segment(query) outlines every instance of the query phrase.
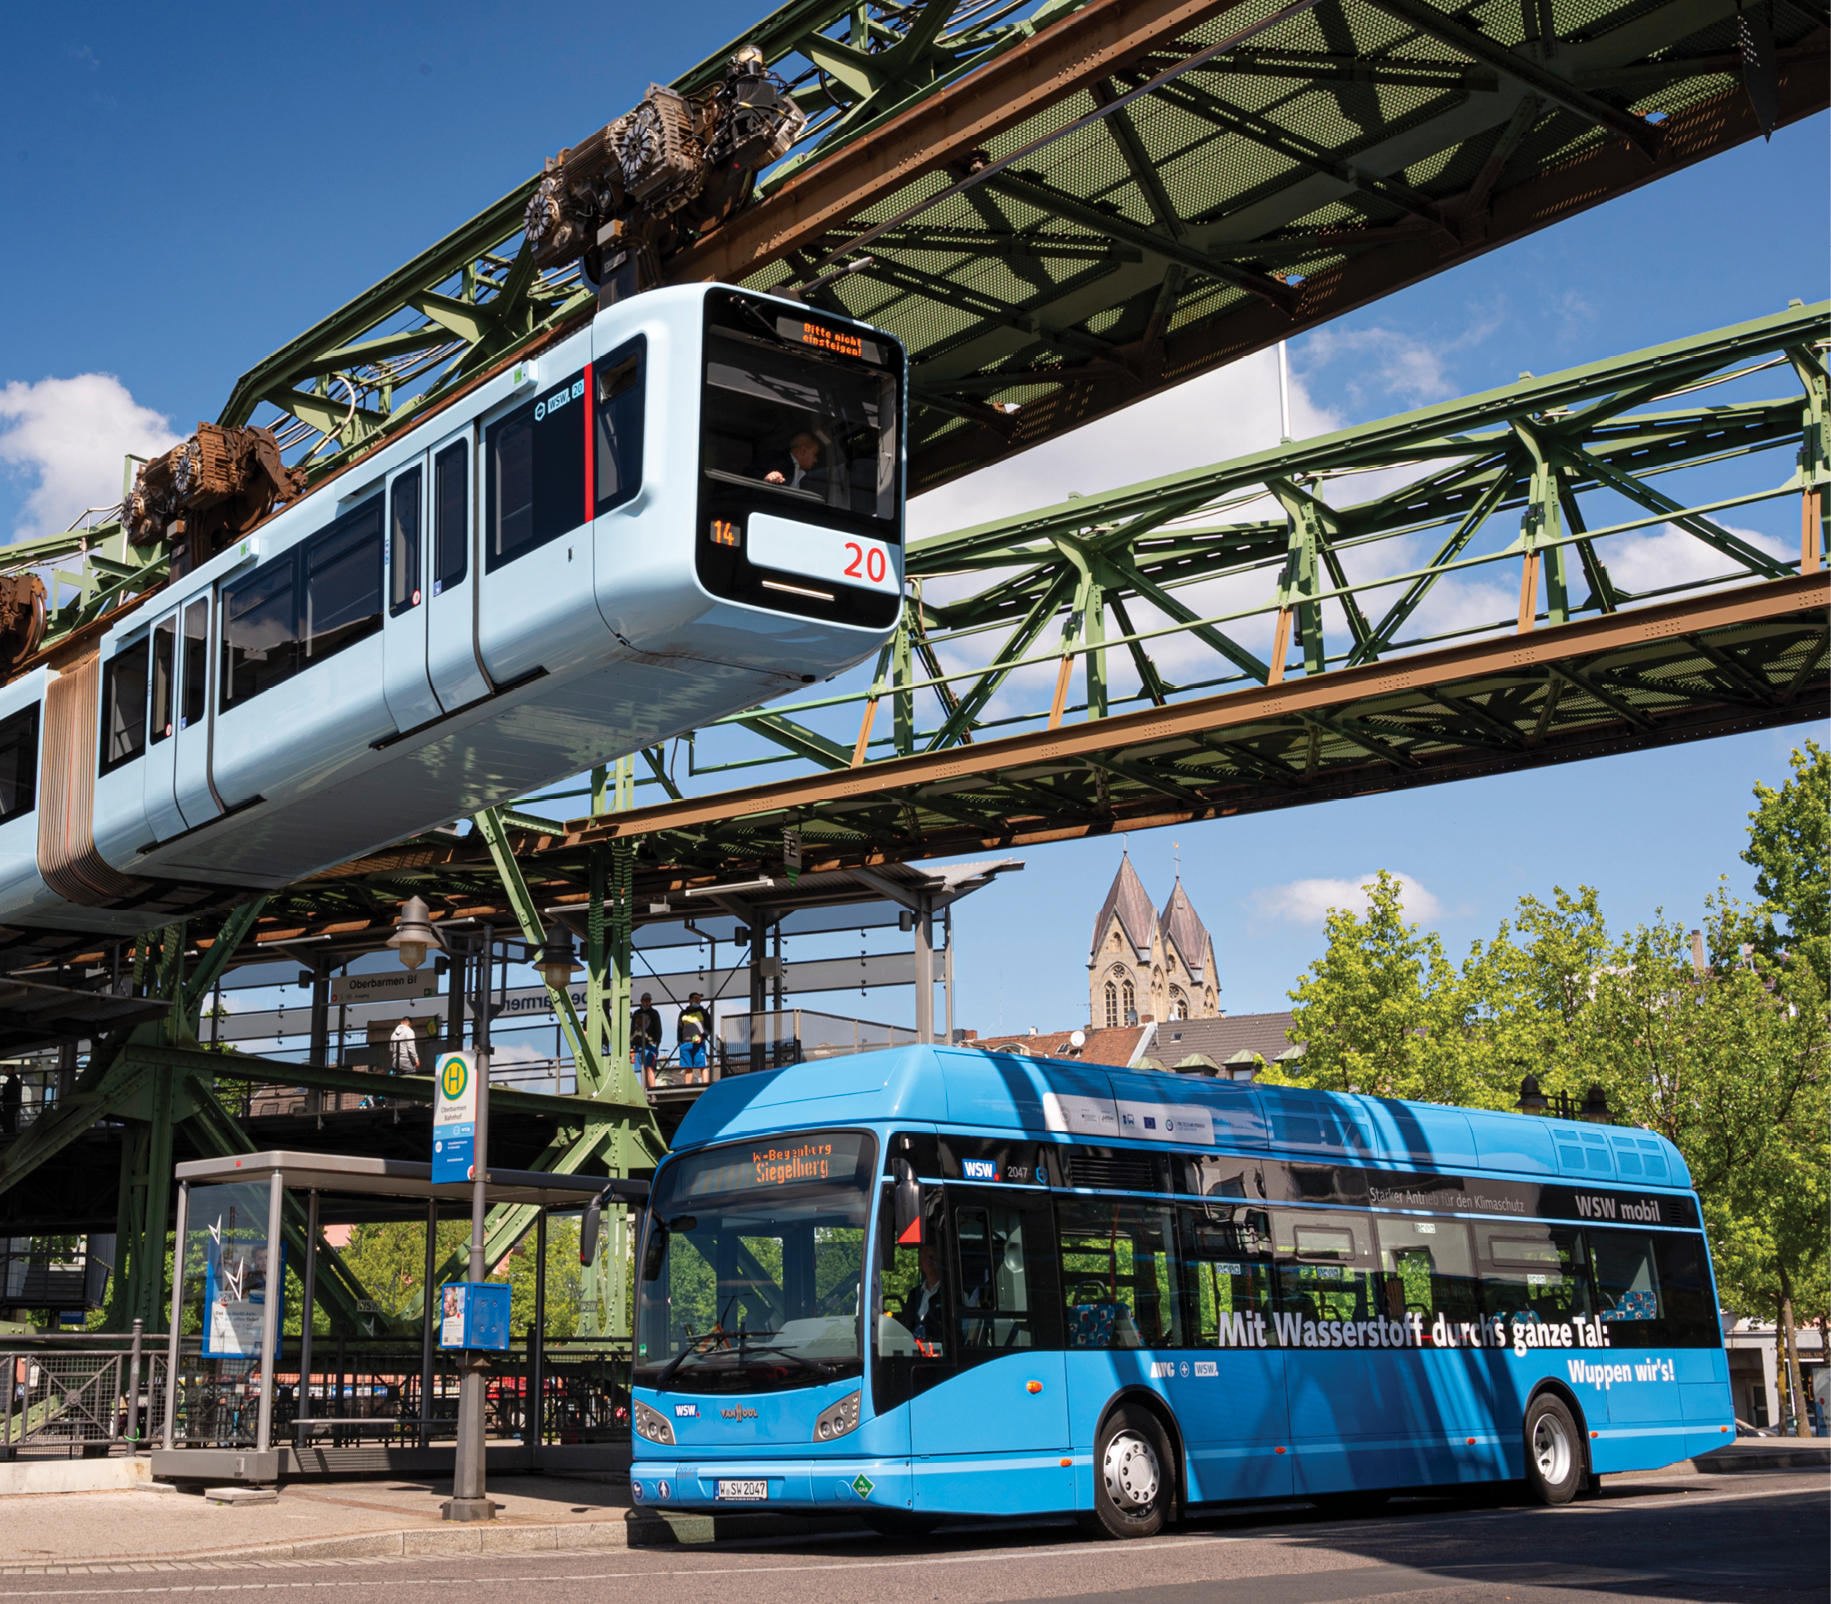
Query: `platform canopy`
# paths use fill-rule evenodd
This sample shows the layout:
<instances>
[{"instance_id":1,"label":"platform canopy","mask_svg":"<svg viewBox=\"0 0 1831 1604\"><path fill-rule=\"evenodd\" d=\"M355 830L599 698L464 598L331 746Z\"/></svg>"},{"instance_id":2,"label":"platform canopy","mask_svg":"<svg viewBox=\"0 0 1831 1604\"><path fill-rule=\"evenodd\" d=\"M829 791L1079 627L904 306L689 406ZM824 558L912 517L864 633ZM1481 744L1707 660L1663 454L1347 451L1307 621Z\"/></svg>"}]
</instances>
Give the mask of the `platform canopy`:
<instances>
[{"instance_id":1,"label":"platform canopy","mask_svg":"<svg viewBox=\"0 0 1831 1604\"><path fill-rule=\"evenodd\" d=\"M433 1185L430 1163L360 1156L284 1151L268 1151L185 1162L175 1166L176 1180L191 1185L264 1182L277 1173L288 1190L470 1203L471 1182ZM603 1178L519 1170L491 1169L485 1177L488 1204L525 1204L548 1209L581 1209L608 1184Z\"/></svg>"}]
</instances>

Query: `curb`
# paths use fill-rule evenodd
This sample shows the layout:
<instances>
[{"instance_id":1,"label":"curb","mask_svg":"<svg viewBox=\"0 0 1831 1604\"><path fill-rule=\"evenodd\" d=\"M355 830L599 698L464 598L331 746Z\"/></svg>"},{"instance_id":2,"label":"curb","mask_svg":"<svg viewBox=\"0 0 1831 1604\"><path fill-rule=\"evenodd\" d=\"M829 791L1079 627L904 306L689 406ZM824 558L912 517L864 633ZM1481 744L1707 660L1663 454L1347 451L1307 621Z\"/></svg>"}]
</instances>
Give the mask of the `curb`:
<instances>
[{"instance_id":1,"label":"curb","mask_svg":"<svg viewBox=\"0 0 1831 1604\"><path fill-rule=\"evenodd\" d=\"M1773 1448L1732 1445L1688 1461L1700 1473L1715 1474L1773 1470L1820 1469L1831 1467L1831 1442L1813 1446L1806 1443Z\"/></svg>"},{"instance_id":2,"label":"curb","mask_svg":"<svg viewBox=\"0 0 1831 1604\"><path fill-rule=\"evenodd\" d=\"M802 1539L836 1535L871 1534L871 1529L858 1516L742 1513L687 1513L644 1508L629 1510L624 1517L629 1548L695 1546L718 1542L778 1538Z\"/></svg>"},{"instance_id":3,"label":"curb","mask_svg":"<svg viewBox=\"0 0 1831 1604\"><path fill-rule=\"evenodd\" d=\"M225 1562L270 1563L297 1560L421 1557L476 1554L584 1551L627 1547L623 1520L524 1524L481 1524L429 1527L352 1534L275 1544L155 1554L88 1556L26 1564L0 1564L0 1575L86 1573Z\"/></svg>"}]
</instances>

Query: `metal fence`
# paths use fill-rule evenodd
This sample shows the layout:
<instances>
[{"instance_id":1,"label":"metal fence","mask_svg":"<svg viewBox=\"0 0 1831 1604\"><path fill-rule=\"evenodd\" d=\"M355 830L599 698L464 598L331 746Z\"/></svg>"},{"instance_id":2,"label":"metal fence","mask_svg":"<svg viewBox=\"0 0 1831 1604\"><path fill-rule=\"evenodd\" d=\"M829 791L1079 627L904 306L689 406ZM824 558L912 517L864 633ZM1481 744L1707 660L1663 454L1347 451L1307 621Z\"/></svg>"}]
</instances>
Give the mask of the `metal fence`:
<instances>
[{"instance_id":1,"label":"metal fence","mask_svg":"<svg viewBox=\"0 0 1831 1604\"><path fill-rule=\"evenodd\" d=\"M720 1077L915 1044L919 1038L913 1029L796 1008L776 1011L727 1015L719 1021L718 1061Z\"/></svg>"},{"instance_id":2,"label":"metal fence","mask_svg":"<svg viewBox=\"0 0 1831 1604\"><path fill-rule=\"evenodd\" d=\"M297 1338L285 1341L275 1373L272 1440L303 1447L411 1447L454 1443L457 1432L459 1376L455 1355L436 1354L427 1374L421 1343L397 1338L318 1338L309 1379L301 1376ZM493 1440L571 1444L628 1441L630 1429L628 1344L581 1339L522 1340L493 1357L486 1388L486 1435ZM205 1358L195 1338L181 1342L175 1417L174 1447L249 1447L257 1443L260 1375L257 1360Z\"/></svg>"},{"instance_id":3,"label":"metal fence","mask_svg":"<svg viewBox=\"0 0 1831 1604\"><path fill-rule=\"evenodd\" d=\"M137 1321L132 1335L111 1337L88 1334L76 1339L12 1338L0 1343L0 1374L8 1378L0 1440L0 1459L11 1459L23 1452L104 1455L116 1448L137 1449L159 1428L164 1412L166 1355L144 1342Z\"/></svg>"}]
</instances>

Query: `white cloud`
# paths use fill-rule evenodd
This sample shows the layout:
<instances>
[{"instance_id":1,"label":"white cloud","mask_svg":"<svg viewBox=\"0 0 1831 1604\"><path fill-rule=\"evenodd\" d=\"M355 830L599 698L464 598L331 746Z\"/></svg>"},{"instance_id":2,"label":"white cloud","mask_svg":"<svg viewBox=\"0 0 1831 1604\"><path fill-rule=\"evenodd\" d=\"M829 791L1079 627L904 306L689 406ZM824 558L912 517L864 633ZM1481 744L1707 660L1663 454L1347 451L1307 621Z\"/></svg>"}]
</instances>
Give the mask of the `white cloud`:
<instances>
[{"instance_id":1,"label":"white cloud","mask_svg":"<svg viewBox=\"0 0 1831 1604\"><path fill-rule=\"evenodd\" d=\"M916 539L1059 503L1073 493L1091 495L1277 446L1280 428L1275 350L1256 353L910 501L910 532ZM1295 372L1291 382L1292 430L1299 439L1341 428L1343 419L1315 402ZM1250 511L1235 510L1228 517L1252 516Z\"/></svg>"},{"instance_id":2,"label":"white cloud","mask_svg":"<svg viewBox=\"0 0 1831 1604\"><path fill-rule=\"evenodd\" d=\"M1365 888L1377 881L1377 871L1350 878L1310 878L1256 890L1251 894L1254 907L1263 916L1294 924L1320 926L1332 909L1347 908L1364 915L1370 901ZM1439 900L1412 877L1396 870L1392 875L1401 885L1404 911L1410 920L1432 921L1443 911Z\"/></svg>"},{"instance_id":3,"label":"white cloud","mask_svg":"<svg viewBox=\"0 0 1831 1604\"><path fill-rule=\"evenodd\" d=\"M34 483L16 520L13 539L56 533L68 527L86 508L112 505L120 499L125 455L155 456L178 442L167 417L137 403L118 377L92 372L67 379L46 378L34 383L10 382L0 392L0 465Z\"/></svg>"},{"instance_id":4,"label":"white cloud","mask_svg":"<svg viewBox=\"0 0 1831 1604\"><path fill-rule=\"evenodd\" d=\"M1739 561L1683 530L1669 524L1657 531L1619 535L1602 543L1597 550L1615 583L1632 592L1640 592L1742 572ZM1745 528L1723 524L1728 533L1783 561L1798 555L1784 540Z\"/></svg>"},{"instance_id":5,"label":"white cloud","mask_svg":"<svg viewBox=\"0 0 1831 1604\"><path fill-rule=\"evenodd\" d=\"M1449 398L1463 389L1452 373L1451 357L1482 343L1501 323L1498 313L1488 310L1457 333L1424 340L1383 325L1360 328L1323 327L1307 335L1300 348L1305 369L1319 369L1345 358L1351 359L1352 371L1341 387L1358 409L1380 397L1395 397L1413 407Z\"/></svg>"}]
</instances>

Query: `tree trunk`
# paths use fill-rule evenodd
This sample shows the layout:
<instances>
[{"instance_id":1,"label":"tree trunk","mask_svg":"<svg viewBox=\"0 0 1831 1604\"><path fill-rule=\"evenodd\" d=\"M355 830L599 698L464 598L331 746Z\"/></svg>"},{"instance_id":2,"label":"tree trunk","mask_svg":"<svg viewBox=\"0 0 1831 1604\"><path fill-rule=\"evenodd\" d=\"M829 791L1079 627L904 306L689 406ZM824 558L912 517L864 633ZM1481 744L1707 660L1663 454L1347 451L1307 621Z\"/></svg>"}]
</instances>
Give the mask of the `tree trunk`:
<instances>
[{"instance_id":1,"label":"tree trunk","mask_svg":"<svg viewBox=\"0 0 1831 1604\"><path fill-rule=\"evenodd\" d=\"M1808 1413L1802 1388L1792 1301L1790 1293L1790 1280L1782 1266L1780 1273L1782 1286L1781 1328L1785 1344L1787 1384L1793 1416L1793 1434L1796 1438L1810 1436Z\"/></svg>"}]
</instances>

